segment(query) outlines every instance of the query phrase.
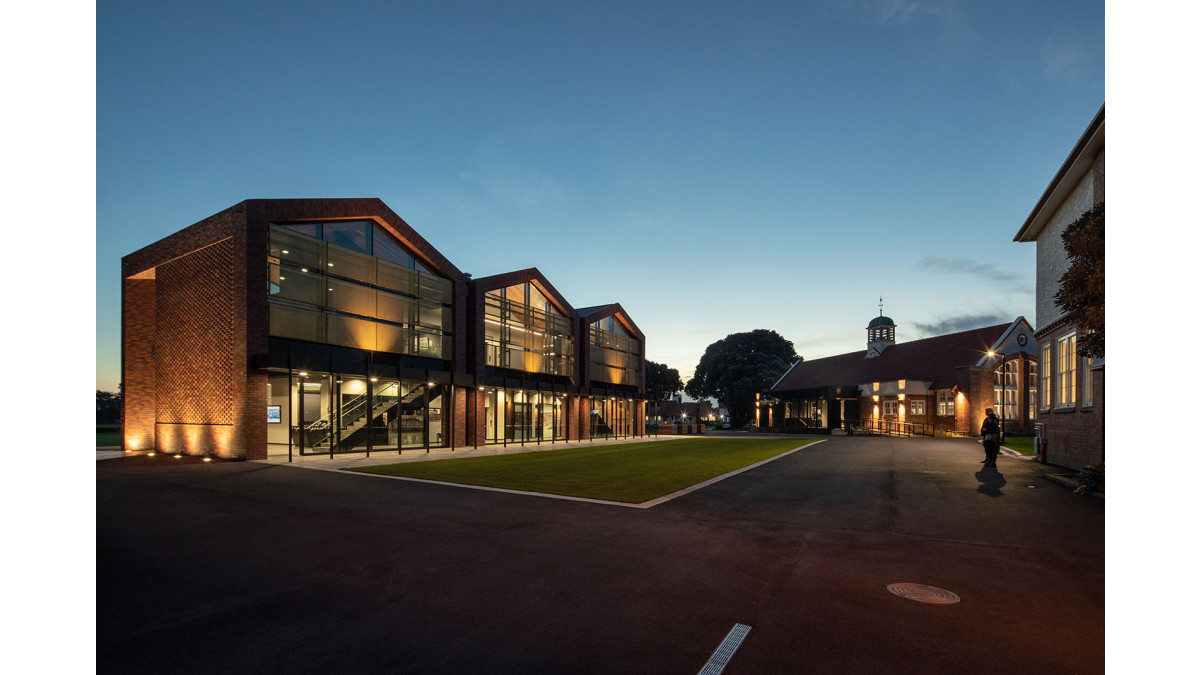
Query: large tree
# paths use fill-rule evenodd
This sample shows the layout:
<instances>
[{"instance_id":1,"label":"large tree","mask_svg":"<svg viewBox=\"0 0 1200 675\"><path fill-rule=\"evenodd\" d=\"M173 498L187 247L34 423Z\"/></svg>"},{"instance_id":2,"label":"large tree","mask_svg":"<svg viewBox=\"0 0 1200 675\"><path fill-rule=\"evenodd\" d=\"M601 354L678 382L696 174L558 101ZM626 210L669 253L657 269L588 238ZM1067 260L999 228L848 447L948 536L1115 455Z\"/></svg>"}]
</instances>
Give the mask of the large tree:
<instances>
[{"instance_id":1,"label":"large tree","mask_svg":"<svg viewBox=\"0 0 1200 675\"><path fill-rule=\"evenodd\" d=\"M1055 304L1067 313L1067 318L1080 329L1080 336L1077 342L1078 353L1083 356L1102 357L1104 353L1105 305L1104 221L1104 203L1083 214L1063 231L1062 240L1071 265L1059 280L1060 285L1055 297Z\"/></svg>"},{"instance_id":2,"label":"large tree","mask_svg":"<svg viewBox=\"0 0 1200 675\"><path fill-rule=\"evenodd\" d=\"M118 393L107 392L99 390L96 391L97 401L97 417L96 422L99 424L113 424L121 422L122 400L122 390L119 386Z\"/></svg>"},{"instance_id":3,"label":"large tree","mask_svg":"<svg viewBox=\"0 0 1200 675\"><path fill-rule=\"evenodd\" d=\"M670 368L666 365L646 360L646 394L648 399L655 401L668 400L684 388L678 369Z\"/></svg>"},{"instance_id":4,"label":"large tree","mask_svg":"<svg viewBox=\"0 0 1200 675\"><path fill-rule=\"evenodd\" d=\"M714 397L728 408L731 425L735 428L742 427L753 419L755 394L765 391L778 380L797 359L793 343L772 330L758 329L749 332L732 334L708 346L697 367L694 376L683 390L690 396L697 399L707 396Z\"/></svg>"}]
</instances>

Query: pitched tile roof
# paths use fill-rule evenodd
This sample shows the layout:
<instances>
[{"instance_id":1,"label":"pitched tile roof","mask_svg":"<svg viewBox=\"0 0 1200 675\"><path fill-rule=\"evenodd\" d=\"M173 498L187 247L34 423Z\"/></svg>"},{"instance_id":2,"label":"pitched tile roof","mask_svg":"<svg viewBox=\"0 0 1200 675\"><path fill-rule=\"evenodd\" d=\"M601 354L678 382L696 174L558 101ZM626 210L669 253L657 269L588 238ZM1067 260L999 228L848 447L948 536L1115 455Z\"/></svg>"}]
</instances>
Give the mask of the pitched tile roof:
<instances>
[{"instance_id":1,"label":"pitched tile roof","mask_svg":"<svg viewBox=\"0 0 1200 675\"><path fill-rule=\"evenodd\" d=\"M776 392L831 386L846 386L903 379L933 382L932 389L947 389L957 384L957 367L976 365L984 355L999 339L1011 324L1006 323L952 334L895 344L886 348L881 355L867 359L865 350L797 363L771 388Z\"/></svg>"}]
</instances>

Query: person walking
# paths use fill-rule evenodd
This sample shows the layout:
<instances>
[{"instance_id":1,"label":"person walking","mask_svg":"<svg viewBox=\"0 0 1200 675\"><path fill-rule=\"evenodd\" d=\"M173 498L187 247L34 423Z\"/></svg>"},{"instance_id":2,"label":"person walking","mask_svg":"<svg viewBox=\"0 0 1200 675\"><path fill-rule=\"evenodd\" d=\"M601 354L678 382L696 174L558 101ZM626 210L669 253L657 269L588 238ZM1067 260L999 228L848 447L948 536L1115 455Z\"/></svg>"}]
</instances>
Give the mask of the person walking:
<instances>
[{"instance_id":1,"label":"person walking","mask_svg":"<svg viewBox=\"0 0 1200 675\"><path fill-rule=\"evenodd\" d=\"M999 420L992 407L985 410L986 415L981 427L981 432L985 453L984 467L995 467L1000 445L1000 435Z\"/></svg>"}]
</instances>

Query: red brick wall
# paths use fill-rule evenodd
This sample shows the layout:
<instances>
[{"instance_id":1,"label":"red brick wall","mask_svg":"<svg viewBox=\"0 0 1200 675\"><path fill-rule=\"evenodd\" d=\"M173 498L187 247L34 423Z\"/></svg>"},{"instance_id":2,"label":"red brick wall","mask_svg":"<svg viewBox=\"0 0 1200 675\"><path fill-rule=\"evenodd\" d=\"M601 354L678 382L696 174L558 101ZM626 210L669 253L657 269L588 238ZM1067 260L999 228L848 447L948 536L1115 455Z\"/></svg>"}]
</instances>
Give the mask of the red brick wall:
<instances>
[{"instance_id":1,"label":"red brick wall","mask_svg":"<svg viewBox=\"0 0 1200 675\"><path fill-rule=\"evenodd\" d=\"M1046 463L1073 469L1081 469L1087 466L1104 462L1104 370L1093 370L1093 400L1090 408L1083 405L1085 399L1083 369L1087 367L1084 359L1078 359L1076 370L1075 406L1068 408L1053 406L1048 410L1039 410L1037 422L1043 429L1047 440L1046 453ZM1056 358L1059 338L1075 330L1074 325L1062 323L1052 325L1037 333L1038 345L1053 344ZM1041 367L1050 368L1052 387L1057 388L1057 374L1052 363Z\"/></svg>"},{"instance_id":2,"label":"red brick wall","mask_svg":"<svg viewBox=\"0 0 1200 675\"><path fill-rule=\"evenodd\" d=\"M231 446L234 440L235 401L243 400L235 384L245 382L245 365L234 360L233 241L225 239L158 266L156 272L155 330L156 432L159 450L173 453L208 454L224 457L241 456Z\"/></svg>"},{"instance_id":3,"label":"red brick wall","mask_svg":"<svg viewBox=\"0 0 1200 675\"><path fill-rule=\"evenodd\" d=\"M472 389L468 387L457 386L453 388L453 409L452 416L453 424L451 446L457 449L471 444L468 432L469 399Z\"/></svg>"},{"instance_id":4,"label":"red brick wall","mask_svg":"<svg viewBox=\"0 0 1200 675\"><path fill-rule=\"evenodd\" d=\"M155 380L154 376L155 280L151 278L123 279L123 332L122 355L123 389L123 447L128 450L147 450L155 447Z\"/></svg>"},{"instance_id":5,"label":"red brick wall","mask_svg":"<svg viewBox=\"0 0 1200 675\"><path fill-rule=\"evenodd\" d=\"M985 410L994 406L994 390L995 380L994 367L959 367L959 390L963 393L963 397L956 399L956 432L978 437L980 428L985 417Z\"/></svg>"}]
</instances>

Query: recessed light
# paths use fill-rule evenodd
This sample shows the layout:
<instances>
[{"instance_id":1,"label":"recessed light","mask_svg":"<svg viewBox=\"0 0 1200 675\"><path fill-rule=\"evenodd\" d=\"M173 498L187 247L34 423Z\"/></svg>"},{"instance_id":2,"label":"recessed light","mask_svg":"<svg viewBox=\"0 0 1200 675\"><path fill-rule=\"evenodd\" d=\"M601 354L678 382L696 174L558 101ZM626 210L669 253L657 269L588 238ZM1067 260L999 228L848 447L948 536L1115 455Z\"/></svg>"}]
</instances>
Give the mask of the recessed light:
<instances>
[{"instance_id":1,"label":"recessed light","mask_svg":"<svg viewBox=\"0 0 1200 675\"><path fill-rule=\"evenodd\" d=\"M282 254L288 254L291 253L287 250L282 250Z\"/></svg>"}]
</instances>

